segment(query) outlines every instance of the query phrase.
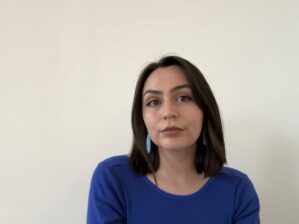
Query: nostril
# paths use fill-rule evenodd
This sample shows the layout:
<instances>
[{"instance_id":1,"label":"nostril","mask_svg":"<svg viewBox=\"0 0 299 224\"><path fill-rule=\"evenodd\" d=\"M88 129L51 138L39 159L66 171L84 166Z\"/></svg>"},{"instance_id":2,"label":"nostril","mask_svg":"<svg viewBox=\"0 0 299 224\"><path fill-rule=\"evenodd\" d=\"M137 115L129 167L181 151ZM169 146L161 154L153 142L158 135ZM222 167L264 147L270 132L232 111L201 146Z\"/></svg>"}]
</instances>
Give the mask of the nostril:
<instances>
[{"instance_id":1,"label":"nostril","mask_svg":"<svg viewBox=\"0 0 299 224\"><path fill-rule=\"evenodd\" d=\"M176 118L177 115L174 113L169 113L164 115L164 119L169 119Z\"/></svg>"}]
</instances>

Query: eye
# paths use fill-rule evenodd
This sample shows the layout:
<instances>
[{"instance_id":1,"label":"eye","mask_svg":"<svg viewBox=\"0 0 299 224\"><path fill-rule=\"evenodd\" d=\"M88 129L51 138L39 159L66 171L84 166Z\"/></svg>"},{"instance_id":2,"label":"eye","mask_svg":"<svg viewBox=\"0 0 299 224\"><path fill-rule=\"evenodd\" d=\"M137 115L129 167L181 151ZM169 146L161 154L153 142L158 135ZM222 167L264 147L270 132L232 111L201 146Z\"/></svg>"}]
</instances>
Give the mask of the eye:
<instances>
[{"instance_id":1,"label":"eye","mask_svg":"<svg viewBox=\"0 0 299 224\"><path fill-rule=\"evenodd\" d=\"M180 102L188 102L192 100L192 97L183 95L184 96L181 96L177 97L177 101Z\"/></svg>"},{"instance_id":2,"label":"eye","mask_svg":"<svg viewBox=\"0 0 299 224\"><path fill-rule=\"evenodd\" d=\"M160 101L156 99L152 100L151 100L148 102L146 104L147 107L154 107L160 104Z\"/></svg>"}]
</instances>

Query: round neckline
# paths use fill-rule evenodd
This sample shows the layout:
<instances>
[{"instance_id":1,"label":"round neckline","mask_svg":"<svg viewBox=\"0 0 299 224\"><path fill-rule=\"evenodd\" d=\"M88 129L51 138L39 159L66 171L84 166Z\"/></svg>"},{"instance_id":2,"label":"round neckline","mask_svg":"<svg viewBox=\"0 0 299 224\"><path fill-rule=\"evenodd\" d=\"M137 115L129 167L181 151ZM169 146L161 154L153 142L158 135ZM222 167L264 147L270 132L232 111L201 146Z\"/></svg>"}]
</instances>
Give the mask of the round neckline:
<instances>
[{"instance_id":1,"label":"round neckline","mask_svg":"<svg viewBox=\"0 0 299 224\"><path fill-rule=\"evenodd\" d=\"M204 185L199 188L199 189L192 193L183 195L179 195L168 192L158 187L145 175L141 177L142 178L148 186L161 195L169 198L183 200L192 198L200 195L206 191L209 185L213 182L214 178L213 177L209 177L209 178L205 183Z\"/></svg>"}]
</instances>

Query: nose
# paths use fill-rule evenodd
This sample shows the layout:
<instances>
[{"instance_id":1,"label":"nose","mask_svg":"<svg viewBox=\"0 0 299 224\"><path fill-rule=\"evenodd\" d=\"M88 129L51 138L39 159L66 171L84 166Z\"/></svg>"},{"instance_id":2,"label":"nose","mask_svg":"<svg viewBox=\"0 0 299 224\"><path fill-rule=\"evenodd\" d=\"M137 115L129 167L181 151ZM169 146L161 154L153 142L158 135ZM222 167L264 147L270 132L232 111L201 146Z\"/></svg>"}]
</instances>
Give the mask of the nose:
<instances>
[{"instance_id":1,"label":"nose","mask_svg":"<svg viewBox=\"0 0 299 224\"><path fill-rule=\"evenodd\" d=\"M163 119L167 120L168 119L172 119L177 118L178 114L178 113L174 104L174 103L168 101L164 103L163 108Z\"/></svg>"}]
</instances>

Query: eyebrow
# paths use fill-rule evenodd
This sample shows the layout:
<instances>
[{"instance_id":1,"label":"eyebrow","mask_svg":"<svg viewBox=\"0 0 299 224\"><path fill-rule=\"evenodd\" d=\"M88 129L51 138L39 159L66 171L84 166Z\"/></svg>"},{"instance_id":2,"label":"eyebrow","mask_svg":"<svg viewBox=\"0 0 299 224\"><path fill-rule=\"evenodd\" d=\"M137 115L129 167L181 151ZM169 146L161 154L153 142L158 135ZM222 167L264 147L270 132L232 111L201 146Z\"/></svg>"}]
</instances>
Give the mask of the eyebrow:
<instances>
[{"instance_id":1,"label":"eyebrow","mask_svg":"<svg viewBox=\"0 0 299 224\"><path fill-rule=\"evenodd\" d=\"M188 84L181 84L183 85L178 85L172 88L171 88L170 92L174 92L184 88L190 88L192 87ZM163 94L162 91L150 89L146 90L143 94L143 97L147 94L151 93L152 94L162 95Z\"/></svg>"}]
</instances>

